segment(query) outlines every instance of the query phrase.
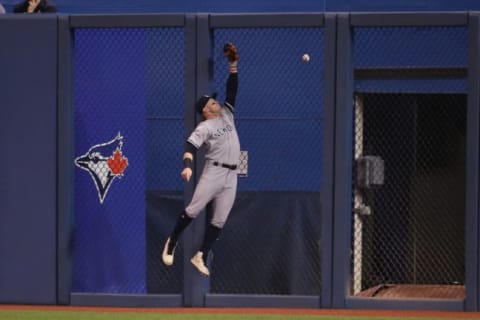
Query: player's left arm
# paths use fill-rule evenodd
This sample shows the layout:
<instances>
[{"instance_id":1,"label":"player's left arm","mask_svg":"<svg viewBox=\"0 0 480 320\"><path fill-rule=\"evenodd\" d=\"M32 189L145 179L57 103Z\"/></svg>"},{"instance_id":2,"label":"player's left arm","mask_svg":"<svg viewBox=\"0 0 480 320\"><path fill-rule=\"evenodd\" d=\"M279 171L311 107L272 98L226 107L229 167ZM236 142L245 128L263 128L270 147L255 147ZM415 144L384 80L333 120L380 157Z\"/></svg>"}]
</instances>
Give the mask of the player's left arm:
<instances>
[{"instance_id":1,"label":"player's left arm","mask_svg":"<svg viewBox=\"0 0 480 320\"><path fill-rule=\"evenodd\" d=\"M224 54L228 61L229 65L229 74L227 79L226 88L226 95L225 106L230 110L233 114L235 110L235 103L237 94L238 84L238 66L239 54L237 49L234 44L229 42L225 44L224 49Z\"/></svg>"}]
</instances>

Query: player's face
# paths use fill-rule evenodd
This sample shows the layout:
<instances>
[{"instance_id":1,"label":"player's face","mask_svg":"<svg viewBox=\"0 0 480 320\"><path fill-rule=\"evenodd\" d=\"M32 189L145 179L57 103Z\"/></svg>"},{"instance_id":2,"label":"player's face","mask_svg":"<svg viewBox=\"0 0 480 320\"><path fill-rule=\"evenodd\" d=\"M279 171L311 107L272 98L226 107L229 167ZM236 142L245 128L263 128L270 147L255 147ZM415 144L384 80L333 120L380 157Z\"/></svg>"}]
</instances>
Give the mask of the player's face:
<instances>
[{"instance_id":1,"label":"player's face","mask_svg":"<svg viewBox=\"0 0 480 320\"><path fill-rule=\"evenodd\" d=\"M202 111L203 111L203 114L204 118L208 119L213 116L217 116L220 111L221 106L219 104L217 100L210 98L205 106Z\"/></svg>"}]
</instances>

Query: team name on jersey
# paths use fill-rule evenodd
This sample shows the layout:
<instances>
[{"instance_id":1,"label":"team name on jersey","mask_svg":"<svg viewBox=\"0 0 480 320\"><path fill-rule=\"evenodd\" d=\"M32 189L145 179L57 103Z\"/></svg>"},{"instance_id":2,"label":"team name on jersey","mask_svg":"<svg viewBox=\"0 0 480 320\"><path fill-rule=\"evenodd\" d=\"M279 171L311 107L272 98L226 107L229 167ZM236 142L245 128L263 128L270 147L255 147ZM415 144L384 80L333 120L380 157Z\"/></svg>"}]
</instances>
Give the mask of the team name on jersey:
<instances>
[{"instance_id":1,"label":"team name on jersey","mask_svg":"<svg viewBox=\"0 0 480 320\"><path fill-rule=\"evenodd\" d=\"M214 137L220 137L224 135L228 132L229 132L233 131L233 127L230 125L226 125L225 127L217 129L213 134Z\"/></svg>"}]
</instances>

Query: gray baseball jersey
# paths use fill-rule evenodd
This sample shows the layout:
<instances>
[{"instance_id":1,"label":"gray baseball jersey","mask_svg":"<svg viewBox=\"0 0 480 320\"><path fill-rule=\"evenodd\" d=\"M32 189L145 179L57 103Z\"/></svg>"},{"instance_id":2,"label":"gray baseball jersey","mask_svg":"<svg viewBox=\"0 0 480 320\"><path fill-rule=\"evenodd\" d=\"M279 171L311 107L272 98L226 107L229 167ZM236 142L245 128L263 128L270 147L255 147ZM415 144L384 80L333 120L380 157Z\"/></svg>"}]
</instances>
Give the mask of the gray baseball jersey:
<instances>
[{"instance_id":1,"label":"gray baseball jersey","mask_svg":"<svg viewBox=\"0 0 480 320\"><path fill-rule=\"evenodd\" d=\"M221 116L217 118L203 121L199 124L187 140L198 149L204 143L206 147L205 161L206 160L216 161L220 163L231 164L235 165L238 164L240 153L240 145L238 135L235 127L233 114L225 106L221 110Z\"/></svg>"},{"instance_id":2,"label":"gray baseball jersey","mask_svg":"<svg viewBox=\"0 0 480 320\"><path fill-rule=\"evenodd\" d=\"M234 105L237 83L237 74L230 74L227 83L227 98L224 105L221 110L221 116L217 118L203 121L198 125L189 137L187 141L198 149L200 146L205 145L206 150L205 155L205 164L200 178L191 201L186 210L187 214L192 218L196 217L203 208L212 200L213 215L211 224L222 229L226 221L233 205L235 199L237 186L237 170L232 167L238 165L240 154L240 144L234 121Z\"/></svg>"}]
</instances>

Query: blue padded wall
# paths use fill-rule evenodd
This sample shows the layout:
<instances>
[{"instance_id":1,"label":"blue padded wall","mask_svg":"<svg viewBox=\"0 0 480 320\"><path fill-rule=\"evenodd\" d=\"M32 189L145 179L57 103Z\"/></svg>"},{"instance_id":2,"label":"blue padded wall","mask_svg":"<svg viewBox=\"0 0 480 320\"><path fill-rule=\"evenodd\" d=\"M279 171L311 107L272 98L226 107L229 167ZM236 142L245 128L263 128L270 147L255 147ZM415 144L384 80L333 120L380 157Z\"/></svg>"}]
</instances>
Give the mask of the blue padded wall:
<instances>
[{"instance_id":1,"label":"blue padded wall","mask_svg":"<svg viewBox=\"0 0 480 320\"><path fill-rule=\"evenodd\" d=\"M56 303L56 133L57 61L57 17L53 15L44 15L28 19L24 16L0 17L0 35L2 42L0 53L0 83L1 91L0 144L2 148L2 156L0 160L1 179L0 208L0 303L32 303L51 304Z\"/></svg>"}]
</instances>

